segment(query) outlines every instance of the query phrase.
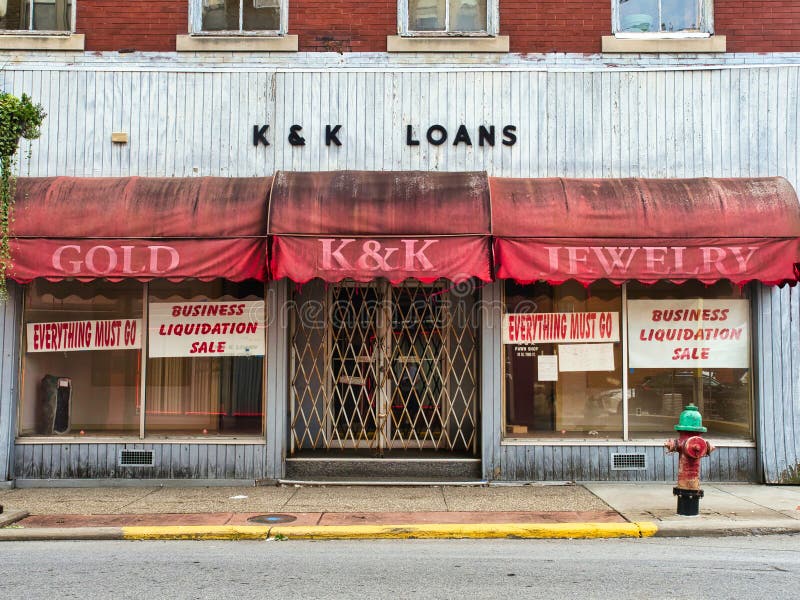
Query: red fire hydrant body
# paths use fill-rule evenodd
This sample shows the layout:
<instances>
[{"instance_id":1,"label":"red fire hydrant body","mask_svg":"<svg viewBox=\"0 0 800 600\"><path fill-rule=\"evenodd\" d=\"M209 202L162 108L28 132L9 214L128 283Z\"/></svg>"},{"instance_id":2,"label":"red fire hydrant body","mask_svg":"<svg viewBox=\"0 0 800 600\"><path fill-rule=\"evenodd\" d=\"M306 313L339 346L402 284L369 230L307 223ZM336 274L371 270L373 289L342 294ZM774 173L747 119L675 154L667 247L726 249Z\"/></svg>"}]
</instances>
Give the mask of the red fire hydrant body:
<instances>
[{"instance_id":1,"label":"red fire hydrant body","mask_svg":"<svg viewBox=\"0 0 800 600\"><path fill-rule=\"evenodd\" d=\"M699 514L699 499L703 497L703 491L700 487L700 459L708 455L715 450L714 446L697 433L707 432L706 428L702 426L702 418L695 404L689 404L681 414L678 425L674 427L680 434L678 439L669 440L664 443L667 452L679 452L678 478L677 485L673 489L673 495L678 496L677 514L685 516L695 516Z\"/></svg>"}]
</instances>

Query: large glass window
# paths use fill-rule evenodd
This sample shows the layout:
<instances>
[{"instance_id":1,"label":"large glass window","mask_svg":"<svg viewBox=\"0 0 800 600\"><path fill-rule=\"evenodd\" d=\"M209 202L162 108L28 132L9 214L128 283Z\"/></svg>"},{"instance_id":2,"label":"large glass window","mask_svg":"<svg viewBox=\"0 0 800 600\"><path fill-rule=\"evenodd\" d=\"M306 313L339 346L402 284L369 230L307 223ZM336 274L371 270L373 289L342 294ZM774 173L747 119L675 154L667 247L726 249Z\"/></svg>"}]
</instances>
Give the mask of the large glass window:
<instances>
[{"instance_id":1,"label":"large glass window","mask_svg":"<svg viewBox=\"0 0 800 600\"><path fill-rule=\"evenodd\" d=\"M24 330L19 435L24 436L184 436L188 437L262 435L264 410L263 389L265 341L264 290L263 282L191 281L176 283L161 280L145 284L135 281L49 282L38 279L27 288L24 306Z\"/></svg>"},{"instance_id":2,"label":"large glass window","mask_svg":"<svg viewBox=\"0 0 800 600\"><path fill-rule=\"evenodd\" d=\"M691 33L710 32L709 24L711 14L712 0L616 0L617 16L616 33L669 33L682 32Z\"/></svg>"},{"instance_id":3,"label":"large glass window","mask_svg":"<svg viewBox=\"0 0 800 600\"><path fill-rule=\"evenodd\" d=\"M750 305L745 290L723 281L708 287L695 281L680 285L663 282L652 286L628 283L630 334L630 354L628 415L630 438L650 438L671 431L684 405L693 402L700 409L704 424L713 436L752 439L752 416L749 319Z\"/></svg>"},{"instance_id":4,"label":"large glass window","mask_svg":"<svg viewBox=\"0 0 800 600\"><path fill-rule=\"evenodd\" d=\"M195 23L195 32L216 32L235 33L259 31L276 32L281 31L281 13L280 0L194 0L194 10L197 16Z\"/></svg>"},{"instance_id":5,"label":"large glass window","mask_svg":"<svg viewBox=\"0 0 800 600\"><path fill-rule=\"evenodd\" d=\"M189 281L175 284L165 281L151 282L148 287L148 326L149 330L145 428L149 435L180 435L203 436L228 435L259 435L263 429L264 310L262 283L254 281L239 283L216 280L212 282Z\"/></svg>"},{"instance_id":6,"label":"large glass window","mask_svg":"<svg viewBox=\"0 0 800 600\"><path fill-rule=\"evenodd\" d=\"M506 281L506 318L504 322L506 435L517 437L562 437L581 438L620 437L622 430L621 404L622 364L619 317L621 309L621 289L603 281L586 288L573 282L558 286L543 283L520 285Z\"/></svg>"},{"instance_id":7,"label":"large glass window","mask_svg":"<svg viewBox=\"0 0 800 600\"><path fill-rule=\"evenodd\" d=\"M405 33L489 33L487 8L491 7L492 0L405 0L407 9L405 22L400 25Z\"/></svg>"},{"instance_id":8,"label":"large glass window","mask_svg":"<svg viewBox=\"0 0 800 600\"><path fill-rule=\"evenodd\" d=\"M68 0L0 0L0 30L45 31L72 31L72 2Z\"/></svg>"},{"instance_id":9,"label":"large glass window","mask_svg":"<svg viewBox=\"0 0 800 600\"><path fill-rule=\"evenodd\" d=\"M119 283L100 281L84 283L74 281L54 283L38 280L28 287L25 298L24 315L23 366L20 421L20 435L44 435L139 434L141 348L142 284L130 281Z\"/></svg>"},{"instance_id":10,"label":"large glass window","mask_svg":"<svg viewBox=\"0 0 800 600\"><path fill-rule=\"evenodd\" d=\"M627 300L623 308L623 288L602 282L584 288L573 282L554 287L542 282L525 286L506 281L503 329L505 372L505 436L514 437L590 439L657 439L674 435L674 427L684 406L692 402L699 408L710 434L716 438L753 440L753 411L750 363L750 305L746 290L723 281L709 287L694 281L679 285L664 282L648 286L632 283L625 285ZM627 394L623 374L623 356L627 359Z\"/></svg>"}]
</instances>

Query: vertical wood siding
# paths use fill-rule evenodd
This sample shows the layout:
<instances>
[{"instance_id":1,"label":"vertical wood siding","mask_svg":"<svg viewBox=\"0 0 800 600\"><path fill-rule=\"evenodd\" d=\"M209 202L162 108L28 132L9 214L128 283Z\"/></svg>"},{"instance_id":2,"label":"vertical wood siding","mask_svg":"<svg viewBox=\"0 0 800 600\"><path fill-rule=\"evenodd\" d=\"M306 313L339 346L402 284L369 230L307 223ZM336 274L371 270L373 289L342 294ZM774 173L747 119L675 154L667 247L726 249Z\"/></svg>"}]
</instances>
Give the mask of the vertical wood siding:
<instances>
[{"instance_id":1,"label":"vertical wood siding","mask_svg":"<svg viewBox=\"0 0 800 600\"><path fill-rule=\"evenodd\" d=\"M498 468L494 473L494 479L506 481L676 481L678 457L674 454L666 455L662 446L590 446L502 445L498 454ZM736 448L727 447L716 450L702 466L702 479L706 481L731 481L750 482L758 480L758 463L755 448ZM613 470L612 468L612 453L645 453L647 469L642 470Z\"/></svg>"},{"instance_id":2,"label":"vertical wood siding","mask_svg":"<svg viewBox=\"0 0 800 600\"><path fill-rule=\"evenodd\" d=\"M142 479L264 479L265 445L225 444L158 444L136 443L112 444L71 443L55 444L16 444L14 469L16 479L102 479L109 478ZM121 467L117 465L119 451L123 449L152 450L154 454L154 467Z\"/></svg>"},{"instance_id":3,"label":"vertical wood siding","mask_svg":"<svg viewBox=\"0 0 800 600\"><path fill-rule=\"evenodd\" d=\"M764 480L769 483L791 483L800 484L800 287L769 288L761 286L758 293L759 309L756 316L757 349L755 359L758 365L755 386L758 405L756 421Z\"/></svg>"},{"instance_id":4,"label":"vertical wood siding","mask_svg":"<svg viewBox=\"0 0 800 600\"><path fill-rule=\"evenodd\" d=\"M110 176L270 176L276 169L299 170L373 169L378 170L487 170L491 175L532 177L662 177L783 175L798 186L798 66L648 71L532 71L424 70L254 71L229 69L216 71L102 70L39 70L21 65L8 65L0 74L0 85L11 93L30 93L48 112L41 139L33 142L31 161L21 160L20 172L31 175ZM425 142L425 129L436 123L448 128L449 142L437 147ZM477 127L494 124L499 135L495 147L477 146ZM325 124L341 124L342 147L324 145ZM269 124L270 147L252 146L254 124ZM513 147L502 146L500 131L507 124L516 125L518 141ZM306 146L291 146L287 141L290 125L301 124ZM452 144L459 124L466 124L474 145ZM129 132L129 144L110 143L111 131ZM405 125L413 125L419 147L405 144Z\"/></svg>"},{"instance_id":5,"label":"vertical wood siding","mask_svg":"<svg viewBox=\"0 0 800 600\"><path fill-rule=\"evenodd\" d=\"M14 437L16 430L16 407L19 347L21 288L10 281L8 285L9 297L7 301L0 305L0 355L2 362L0 362L0 483L13 477L12 466L14 451Z\"/></svg>"}]
</instances>

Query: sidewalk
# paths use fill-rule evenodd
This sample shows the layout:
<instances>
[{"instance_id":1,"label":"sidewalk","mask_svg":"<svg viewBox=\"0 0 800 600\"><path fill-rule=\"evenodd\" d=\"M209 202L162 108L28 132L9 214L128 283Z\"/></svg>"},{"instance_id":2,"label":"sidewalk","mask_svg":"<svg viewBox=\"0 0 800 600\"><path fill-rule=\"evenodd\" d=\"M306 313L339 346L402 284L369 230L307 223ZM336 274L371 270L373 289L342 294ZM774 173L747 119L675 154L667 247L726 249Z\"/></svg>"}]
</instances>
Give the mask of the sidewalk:
<instances>
[{"instance_id":1,"label":"sidewalk","mask_svg":"<svg viewBox=\"0 0 800 600\"><path fill-rule=\"evenodd\" d=\"M676 503L670 483L585 483L580 485L415 486L411 487L359 486L212 487L121 487L33 488L0 490L0 502L6 510L0 516L0 540L65 539L337 539L372 538L562 538L741 535L800 532L800 487L735 484L706 484L699 517L681 517L674 514Z\"/></svg>"}]
</instances>

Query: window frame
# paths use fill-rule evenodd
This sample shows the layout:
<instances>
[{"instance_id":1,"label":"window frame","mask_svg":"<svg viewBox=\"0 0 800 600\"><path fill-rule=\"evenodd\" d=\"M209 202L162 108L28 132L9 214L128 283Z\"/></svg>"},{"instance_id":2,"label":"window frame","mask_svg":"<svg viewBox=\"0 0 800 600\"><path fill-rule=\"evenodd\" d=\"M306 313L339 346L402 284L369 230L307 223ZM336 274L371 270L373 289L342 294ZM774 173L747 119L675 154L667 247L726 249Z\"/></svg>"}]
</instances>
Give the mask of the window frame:
<instances>
[{"instance_id":1,"label":"window frame","mask_svg":"<svg viewBox=\"0 0 800 600\"><path fill-rule=\"evenodd\" d=\"M24 29L0 29L0 36L6 35L21 36L67 36L74 35L76 28L77 0L71 0L70 13L70 28L63 30L55 30L45 29L39 30L33 29L33 21L35 10L31 10L29 19L28 28ZM35 2L30 0L32 7L35 6ZM20 0L24 3L28 0Z\"/></svg>"},{"instance_id":2,"label":"window frame","mask_svg":"<svg viewBox=\"0 0 800 600\"><path fill-rule=\"evenodd\" d=\"M287 35L288 13L288 0L277 0L279 4L279 28L276 30L256 30L248 31L242 30L244 12L243 7L244 0L239 0L240 5L239 30L230 30L204 31L202 28L203 9L202 4L203 0L190 0L189 7L189 33L191 36L204 37L239 37L243 38L262 37L283 37Z\"/></svg>"},{"instance_id":3,"label":"window frame","mask_svg":"<svg viewBox=\"0 0 800 600\"><path fill-rule=\"evenodd\" d=\"M23 433L23 407L22 396L23 384L19 385L15 420L16 426L15 443L22 444L122 443L128 440L135 440L150 443L168 443L184 442L206 444L265 444L267 432L267 354L263 354L261 405L262 409L261 430L258 434L246 433L234 433L215 435L201 435L149 432L146 427L147 395L147 375L149 358L149 323L150 281L142 281L141 286L141 296L142 306L141 327L140 370L138 380L138 429L125 434L107 433L103 432L84 434L73 432L61 435L57 434L45 435L34 433ZM18 339L19 359L16 366L19 381L24 383L26 374L27 350L25 307L27 297L31 292L29 285L24 285L22 295L22 312L19 324L20 334ZM267 310L268 290L264 283L263 301ZM266 350L269 323L264 330Z\"/></svg>"},{"instance_id":4,"label":"window frame","mask_svg":"<svg viewBox=\"0 0 800 600\"><path fill-rule=\"evenodd\" d=\"M630 397L629 356L630 346L628 336L628 302L630 298L627 281L619 285L621 293L620 342L622 352L621 413L622 437L596 438L568 436L561 438L538 435L522 436L507 431L508 403L505 355L508 350L507 345L500 343L502 371L500 391L501 402L500 413L500 445L547 445L596 446L630 445L649 446L654 440L646 437L632 436L629 418ZM734 438L725 438L722 445L734 447L755 447L757 432L757 389L755 384L756 368L755 350L756 346L754 332L755 322L753 288L745 285L742 299L746 299L749 304L748 319L749 337L748 341L749 383L749 411L748 422L750 429L750 437ZM504 281L500 287L501 313L506 315L506 286Z\"/></svg>"},{"instance_id":5,"label":"window frame","mask_svg":"<svg viewBox=\"0 0 800 600\"><path fill-rule=\"evenodd\" d=\"M632 39L637 40L660 39L678 39L707 38L714 35L713 0L696 0L700 5L700 31L654 32L626 32L621 30L620 25L620 12L619 7L621 0L611 0L612 20L612 32L615 37L619 39ZM663 0L657 0L660 5Z\"/></svg>"},{"instance_id":6,"label":"window frame","mask_svg":"<svg viewBox=\"0 0 800 600\"><path fill-rule=\"evenodd\" d=\"M486 29L483 31L422 31L410 29L409 24L409 4L408 0L398 0L398 34L403 37L424 38L461 38L478 37L482 38L491 37L496 37L498 34L499 14L499 0L486 0L486 12L487 10ZM447 16L449 13L449 0L446 0L445 12L447 21ZM446 27L449 27L449 23L446 23Z\"/></svg>"}]
</instances>

